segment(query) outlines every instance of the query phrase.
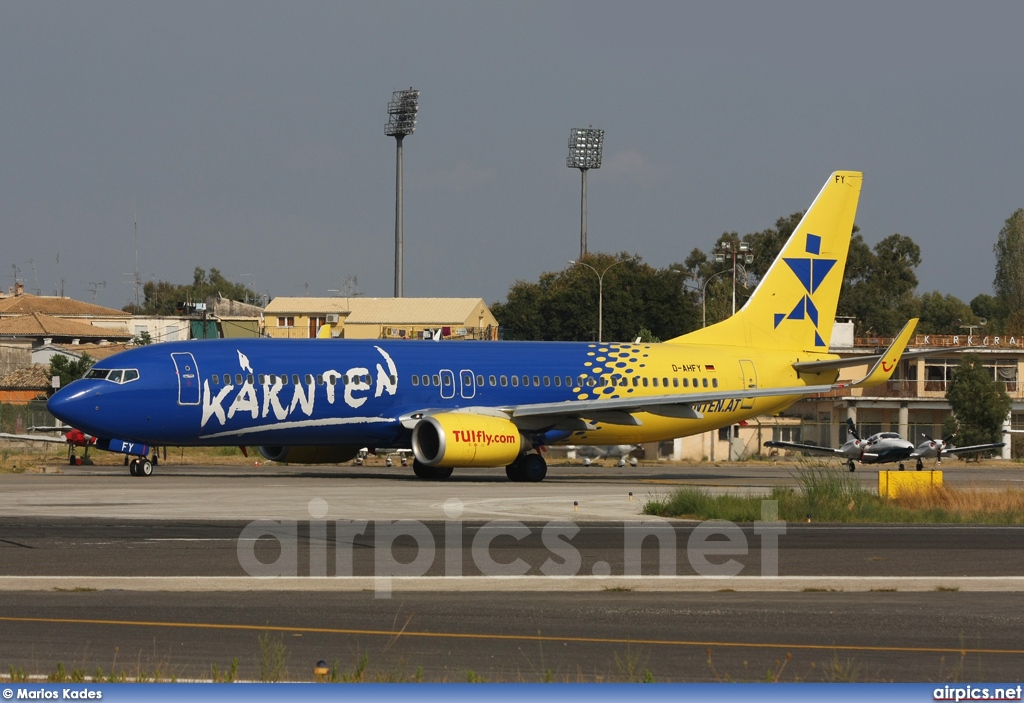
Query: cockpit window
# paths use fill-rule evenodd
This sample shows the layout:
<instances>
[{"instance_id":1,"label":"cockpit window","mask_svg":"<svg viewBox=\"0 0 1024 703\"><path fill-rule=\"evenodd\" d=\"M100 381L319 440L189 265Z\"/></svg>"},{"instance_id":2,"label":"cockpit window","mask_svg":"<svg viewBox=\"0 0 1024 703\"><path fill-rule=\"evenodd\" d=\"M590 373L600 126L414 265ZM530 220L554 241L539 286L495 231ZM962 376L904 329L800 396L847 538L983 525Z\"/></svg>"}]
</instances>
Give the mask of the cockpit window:
<instances>
[{"instance_id":1,"label":"cockpit window","mask_svg":"<svg viewBox=\"0 0 1024 703\"><path fill-rule=\"evenodd\" d=\"M85 378L92 379L103 379L120 384L131 382L139 378L139 372L135 369L99 369L93 368L86 374Z\"/></svg>"}]
</instances>

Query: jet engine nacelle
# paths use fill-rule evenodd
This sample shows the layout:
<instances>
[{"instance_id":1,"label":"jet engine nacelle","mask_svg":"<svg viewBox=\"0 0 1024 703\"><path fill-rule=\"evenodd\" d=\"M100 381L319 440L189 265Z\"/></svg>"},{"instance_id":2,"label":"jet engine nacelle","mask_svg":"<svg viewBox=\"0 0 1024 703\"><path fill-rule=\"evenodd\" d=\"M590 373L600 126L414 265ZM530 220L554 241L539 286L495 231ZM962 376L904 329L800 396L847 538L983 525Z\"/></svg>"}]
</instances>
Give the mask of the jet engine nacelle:
<instances>
[{"instance_id":1,"label":"jet engine nacelle","mask_svg":"<svg viewBox=\"0 0 1024 703\"><path fill-rule=\"evenodd\" d=\"M354 458L361 447L349 445L326 445L324 446L262 446L258 448L263 457L271 461L304 464L334 464L347 462Z\"/></svg>"},{"instance_id":2,"label":"jet engine nacelle","mask_svg":"<svg viewBox=\"0 0 1024 703\"><path fill-rule=\"evenodd\" d=\"M507 419L469 413L441 413L425 417L415 425L412 435L412 448L417 460L426 466L455 467L476 467L507 466L530 447L516 426Z\"/></svg>"}]
</instances>

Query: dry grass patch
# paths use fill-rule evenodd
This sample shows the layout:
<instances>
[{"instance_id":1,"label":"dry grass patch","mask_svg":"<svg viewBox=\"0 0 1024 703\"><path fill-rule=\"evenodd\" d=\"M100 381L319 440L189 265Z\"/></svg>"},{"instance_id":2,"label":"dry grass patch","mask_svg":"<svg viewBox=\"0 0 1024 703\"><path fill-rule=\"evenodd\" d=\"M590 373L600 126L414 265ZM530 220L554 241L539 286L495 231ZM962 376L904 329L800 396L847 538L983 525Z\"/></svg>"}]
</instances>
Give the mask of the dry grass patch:
<instances>
[{"instance_id":1,"label":"dry grass patch","mask_svg":"<svg viewBox=\"0 0 1024 703\"><path fill-rule=\"evenodd\" d=\"M1018 513L1024 516L1024 491L1015 489L993 490L982 490L975 488L950 488L943 485L925 490L910 492L897 498L893 502L901 507L918 510L939 509L960 513Z\"/></svg>"}]
</instances>

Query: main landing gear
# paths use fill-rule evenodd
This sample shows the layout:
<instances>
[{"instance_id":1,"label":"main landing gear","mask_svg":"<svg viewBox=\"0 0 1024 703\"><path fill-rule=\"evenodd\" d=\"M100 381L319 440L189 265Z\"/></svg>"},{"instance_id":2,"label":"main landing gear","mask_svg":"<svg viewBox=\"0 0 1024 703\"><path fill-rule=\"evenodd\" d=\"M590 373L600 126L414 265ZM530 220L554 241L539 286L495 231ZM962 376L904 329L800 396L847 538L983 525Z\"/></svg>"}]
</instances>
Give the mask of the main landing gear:
<instances>
[{"instance_id":1,"label":"main landing gear","mask_svg":"<svg viewBox=\"0 0 1024 703\"><path fill-rule=\"evenodd\" d=\"M145 457L140 457L138 458L133 458L129 463L129 471L132 476L151 476L153 472L154 462Z\"/></svg>"},{"instance_id":2,"label":"main landing gear","mask_svg":"<svg viewBox=\"0 0 1024 703\"><path fill-rule=\"evenodd\" d=\"M854 472L856 468L855 464L853 460L849 460L848 463L848 468L850 472Z\"/></svg>"},{"instance_id":3,"label":"main landing gear","mask_svg":"<svg viewBox=\"0 0 1024 703\"><path fill-rule=\"evenodd\" d=\"M413 464L413 469L416 476L423 480L439 481L448 479L453 474L453 467L446 467L428 466L422 463L418 459L414 459Z\"/></svg>"},{"instance_id":4,"label":"main landing gear","mask_svg":"<svg viewBox=\"0 0 1024 703\"><path fill-rule=\"evenodd\" d=\"M506 467L506 473L510 481L517 482L540 482L545 478L547 470L546 462L541 455L532 453L522 454L511 464Z\"/></svg>"}]
</instances>

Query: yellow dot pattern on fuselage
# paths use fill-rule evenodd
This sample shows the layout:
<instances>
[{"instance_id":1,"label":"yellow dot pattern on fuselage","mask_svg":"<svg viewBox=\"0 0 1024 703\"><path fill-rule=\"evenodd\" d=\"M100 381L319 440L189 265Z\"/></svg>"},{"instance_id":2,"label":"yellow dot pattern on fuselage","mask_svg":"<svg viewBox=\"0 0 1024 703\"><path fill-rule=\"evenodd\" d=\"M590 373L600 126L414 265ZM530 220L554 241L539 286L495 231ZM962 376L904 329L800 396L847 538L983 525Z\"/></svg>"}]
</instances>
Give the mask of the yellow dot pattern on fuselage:
<instances>
[{"instance_id":1,"label":"yellow dot pattern on fuselage","mask_svg":"<svg viewBox=\"0 0 1024 703\"><path fill-rule=\"evenodd\" d=\"M583 373L579 376L585 378L584 382L572 388L578 400L585 400L603 398L621 398L632 394L637 390L630 379L641 375L642 370L648 366L644 360L649 357L650 345L624 343L590 344L585 357L594 357L593 361L589 359L582 361ZM581 439L588 438L588 433L584 431L576 434ZM627 385L621 386L622 378L626 379ZM600 429L600 423L595 423L595 429ZM602 379L604 375L610 376L608 380ZM589 385L592 378L595 385ZM595 360L600 365L593 365Z\"/></svg>"}]
</instances>

